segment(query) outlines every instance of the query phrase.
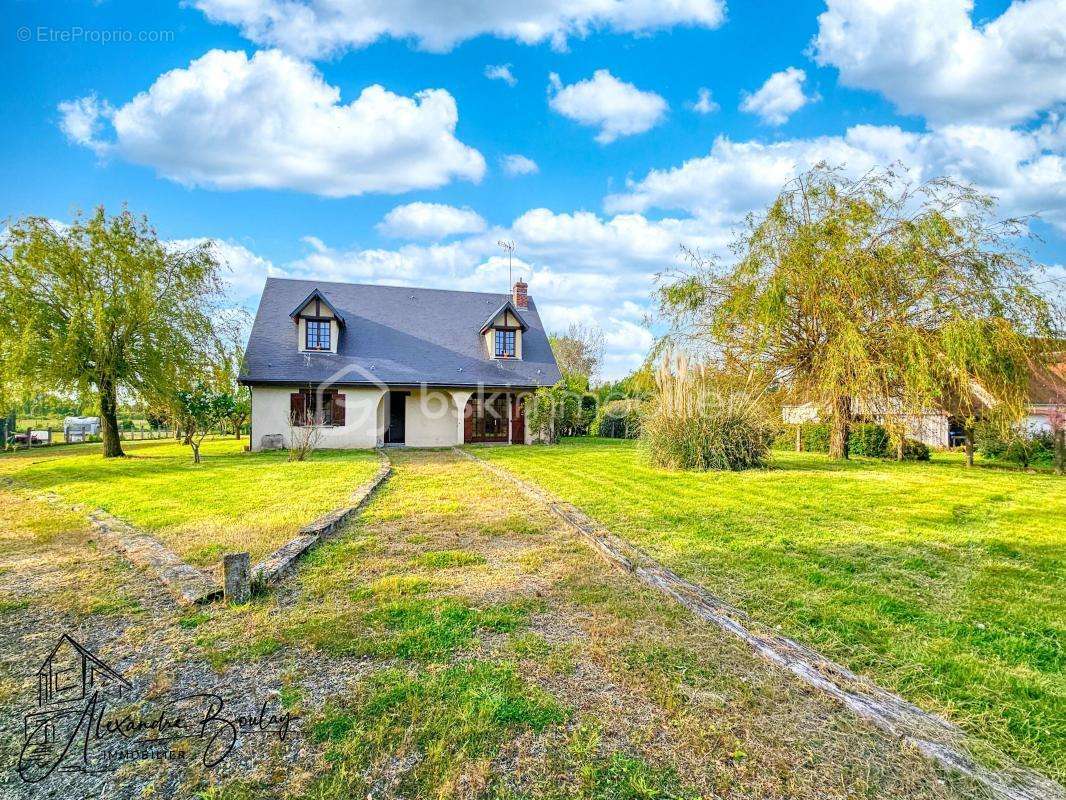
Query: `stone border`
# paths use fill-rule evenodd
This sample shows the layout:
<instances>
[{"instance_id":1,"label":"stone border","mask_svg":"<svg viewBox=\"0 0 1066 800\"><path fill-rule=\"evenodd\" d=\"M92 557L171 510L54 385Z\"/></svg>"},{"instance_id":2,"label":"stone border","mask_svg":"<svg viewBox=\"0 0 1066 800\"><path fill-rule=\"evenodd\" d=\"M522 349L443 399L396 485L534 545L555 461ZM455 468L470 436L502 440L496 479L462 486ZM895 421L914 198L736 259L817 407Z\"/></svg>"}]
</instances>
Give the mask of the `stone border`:
<instances>
[{"instance_id":1,"label":"stone border","mask_svg":"<svg viewBox=\"0 0 1066 800\"><path fill-rule=\"evenodd\" d=\"M222 587L207 573L186 563L176 554L152 536L137 529L125 521L101 509L89 509L81 504L72 504L53 492L36 492L29 490L30 495L59 508L85 514L95 533L108 545L118 551L137 567L152 571L182 604L191 605L206 603L222 596ZM16 491L20 488L13 480L5 484Z\"/></svg>"},{"instance_id":2,"label":"stone border","mask_svg":"<svg viewBox=\"0 0 1066 800\"><path fill-rule=\"evenodd\" d=\"M351 494L348 505L329 512L300 529L297 536L270 555L253 566L251 571L253 583L267 586L274 585L290 571L297 560L321 541L336 532L353 516L363 509L377 489L388 479L392 471L391 463L383 451L378 450L381 463L377 472L371 480Z\"/></svg>"},{"instance_id":3,"label":"stone border","mask_svg":"<svg viewBox=\"0 0 1066 800\"><path fill-rule=\"evenodd\" d=\"M516 485L523 493L542 504L587 540L610 562L677 601L704 620L745 642L760 656L790 672L809 685L824 692L882 730L914 746L929 759L954 772L961 773L986 787L994 797L1004 800L1066 800L1066 789L1047 777L1002 758L1007 767L996 771L979 764L965 748L965 733L954 724L925 711L803 645L771 630L758 630L747 614L716 597L703 587L683 579L573 506L470 452L453 447L454 452L479 464L482 468Z\"/></svg>"}]
</instances>

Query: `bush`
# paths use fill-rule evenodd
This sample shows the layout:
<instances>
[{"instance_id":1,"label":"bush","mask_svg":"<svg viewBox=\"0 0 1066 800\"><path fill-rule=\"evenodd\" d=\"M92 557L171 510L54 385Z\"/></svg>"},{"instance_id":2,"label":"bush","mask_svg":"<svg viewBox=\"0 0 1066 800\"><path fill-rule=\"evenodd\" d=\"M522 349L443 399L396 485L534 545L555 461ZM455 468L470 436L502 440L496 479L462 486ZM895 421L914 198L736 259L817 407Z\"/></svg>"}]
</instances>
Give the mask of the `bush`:
<instances>
[{"instance_id":1,"label":"bush","mask_svg":"<svg viewBox=\"0 0 1066 800\"><path fill-rule=\"evenodd\" d=\"M777 432L766 411L752 395L741 390L717 388L702 369L690 370L684 359L679 359L675 371L664 365L657 377L657 392L642 419L641 441L651 462L658 466L673 469L704 470L739 470L762 466L766 463L770 445Z\"/></svg>"},{"instance_id":2,"label":"bush","mask_svg":"<svg viewBox=\"0 0 1066 800\"><path fill-rule=\"evenodd\" d=\"M830 431L830 425L827 423L805 423L801 425L801 435L803 450L807 452L829 453Z\"/></svg>"},{"instance_id":3,"label":"bush","mask_svg":"<svg viewBox=\"0 0 1066 800\"><path fill-rule=\"evenodd\" d=\"M641 429L641 415L643 404L640 400L630 398L612 401L605 403L599 408L591 430L592 434L599 437L634 439L639 438Z\"/></svg>"},{"instance_id":4,"label":"bush","mask_svg":"<svg viewBox=\"0 0 1066 800\"><path fill-rule=\"evenodd\" d=\"M910 439L906 439L904 443L904 450L903 454L904 460L926 461L930 460L930 450L926 444L918 440Z\"/></svg>"},{"instance_id":5,"label":"bush","mask_svg":"<svg viewBox=\"0 0 1066 800\"><path fill-rule=\"evenodd\" d=\"M983 457L992 460L999 460L1025 467L1035 464L1050 466L1053 462L1055 448L1053 435L1049 432L1032 432L1027 429L1005 429L989 423L982 423L975 427L975 447Z\"/></svg>"},{"instance_id":6,"label":"bush","mask_svg":"<svg viewBox=\"0 0 1066 800\"><path fill-rule=\"evenodd\" d=\"M867 423L861 423L852 425L848 441L850 454L858 456L864 456L876 458L884 458L894 455L894 449L891 445L889 435L885 428L880 425Z\"/></svg>"}]
</instances>

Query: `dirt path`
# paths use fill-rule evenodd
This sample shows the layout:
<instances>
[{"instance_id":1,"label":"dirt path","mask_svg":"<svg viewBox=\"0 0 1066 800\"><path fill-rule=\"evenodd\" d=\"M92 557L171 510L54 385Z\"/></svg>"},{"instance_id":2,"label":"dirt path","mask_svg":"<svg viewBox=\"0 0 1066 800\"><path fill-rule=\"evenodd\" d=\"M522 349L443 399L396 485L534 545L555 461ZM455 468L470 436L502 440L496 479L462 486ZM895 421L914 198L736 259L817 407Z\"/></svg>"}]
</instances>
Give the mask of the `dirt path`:
<instances>
[{"instance_id":1,"label":"dirt path","mask_svg":"<svg viewBox=\"0 0 1066 800\"><path fill-rule=\"evenodd\" d=\"M318 549L277 591L238 609L215 605L202 614L183 612L121 561L94 551L74 519L27 525L32 509L16 508L0 517L5 532L0 554L0 707L5 769L2 796L141 797L145 791L178 798L317 797L511 797L936 798L981 796L976 788L944 777L902 743L871 730L839 707L753 656L748 649L602 561L573 533L506 484L450 452L393 452L394 476L347 532ZM235 755L210 771L192 764L140 762L102 776L62 776L30 788L11 778L12 751L36 682L34 672L59 634L68 630L130 680L138 697L216 686L232 695L263 697L300 717L288 742L244 736Z\"/></svg>"}]
</instances>

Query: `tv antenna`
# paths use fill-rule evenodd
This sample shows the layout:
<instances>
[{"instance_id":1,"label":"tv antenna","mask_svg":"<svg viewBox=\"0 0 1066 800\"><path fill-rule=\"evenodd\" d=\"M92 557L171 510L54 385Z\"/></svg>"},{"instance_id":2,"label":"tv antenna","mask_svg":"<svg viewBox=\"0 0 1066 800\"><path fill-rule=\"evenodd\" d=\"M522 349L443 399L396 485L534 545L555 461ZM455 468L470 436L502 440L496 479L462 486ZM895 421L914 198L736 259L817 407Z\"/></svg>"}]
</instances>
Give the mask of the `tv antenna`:
<instances>
[{"instance_id":1,"label":"tv antenna","mask_svg":"<svg viewBox=\"0 0 1066 800\"><path fill-rule=\"evenodd\" d=\"M513 285L512 272L512 261L513 255L516 249L516 243L512 240L504 240L500 239L496 244L508 252L508 291L510 291Z\"/></svg>"}]
</instances>

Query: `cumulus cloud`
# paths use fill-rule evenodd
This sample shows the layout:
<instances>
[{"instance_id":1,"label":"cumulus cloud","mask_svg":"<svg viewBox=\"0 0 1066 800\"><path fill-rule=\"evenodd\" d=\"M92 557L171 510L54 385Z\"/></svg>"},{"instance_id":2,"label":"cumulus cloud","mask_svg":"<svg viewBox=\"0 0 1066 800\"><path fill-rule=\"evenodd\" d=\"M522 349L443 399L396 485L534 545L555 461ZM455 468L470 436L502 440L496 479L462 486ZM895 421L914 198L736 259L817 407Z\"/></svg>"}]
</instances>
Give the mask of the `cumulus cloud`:
<instances>
[{"instance_id":1,"label":"cumulus cloud","mask_svg":"<svg viewBox=\"0 0 1066 800\"><path fill-rule=\"evenodd\" d=\"M605 206L609 212L643 212L653 208L681 209L708 219L737 222L747 211L765 207L787 181L803 170L823 160L857 175L876 166L899 163L909 168L915 181L945 175L965 180L998 197L1004 213L1019 215L1037 213L1062 230L1066 230L1066 155L1062 154L1066 137L1066 122L1056 121L1032 131L976 126L950 126L926 133L907 132L895 126L854 126L842 136L829 136L764 143L755 141L739 142L720 136L706 156L691 159L675 168L650 171L643 179L628 182L626 191L606 198Z\"/></svg>"},{"instance_id":2,"label":"cumulus cloud","mask_svg":"<svg viewBox=\"0 0 1066 800\"><path fill-rule=\"evenodd\" d=\"M556 72L550 75L550 107L558 113L586 126L600 127L600 131L595 138L601 144L611 143L620 137L643 133L658 124L666 114L668 105L661 96L653 92L640 90L632 84L618 80L606 69L595 70L592 78L564 86Z\"/></svg>"},{"instance_id":3,"label":"cumulus cloud","mask_svg":"<svg viewBox=\"0 0 1066 800\"><path fill-rule=\"evenodd\" d=\"M711 91L705 87L701 87L698 92L696 101L693 102L688 106L694 111L701 114L709 114L718 111L720 107L718 103L713 100Z\"/></svg>"},{"instance_id":4,"label":"cumulus cloud","mask_svg":"<svg viewBox=\"0 0 1066 800\"><path fill-rule=\"evenodd\" d=\"M61 127L73 142L155 168L160 175L186 185L232 190L250 188L289 189L333 197L437 188L455 179L480 180L486 168L482 154L455 138L458 112L454 98L444 89L428 89L406 98L377 85L368 86L350 103L342 104L338 87L329 85L314 67L279 51L258 51L250 60L245 53L213 50L182 68L162 74L149 89L107 115L114 138L108 142L100 137L103 107L92 97L60 104Z\"/></svg>"},{"instance_id":5,"label":"cumulus cloud","mask_svg":"<svg viewBox=\"0 0 1066 800\"><path fill-rule=\"evenodd\" d=\"M879 91L905 113L920 114L936 124L965 122L1016 123L1066 101L1066 0L1016 0L1001 14L986 24L974 25L972 0L827 0L827 10L821 14L811 49L817 64L837 67L843 85Z\"/></svg>"},{"instance_id":6,"label":"cumulus cloud","mask_svg":"<svg viewBox=\"0 0 1066 800\"><path fill-rule=\"evenodd\" d=\"M756 92L745 97L739 107L742 111L759 116L763 122L773 125L781 125L787 122L790 115L812 100L803 92L803 84L806 79L806 72L794 67L790 67L785 70L772 74Z\"/></svg>"},{"instance_id":7,"label":"cumulus cloud","mask_svg":"<svg viewBox=\"0 0 1066 800\"><path fill-rule=\"evenodd\" d=\"M94 93L80 99L58 103L57 109L60 114L60 128L69 141L87 147L100 155L106 154L109 145L99 139L105 123L113 114L113 110L106 101L101 102Z\"/></svg>"},{"instance_id":8,"label":"cumulus cloud","mask_svg":"<svg viewBox=\"0 0 1066 800\"><path fill-rule=\"evenodd\" d=\"M540 0L534 4L523 0L473 0L464 3L458 14L454 5L438 0L409 0L399 3L386 0L220 0L194 0L193 4L213 22L237 25L243 36L259 44L281 48L304 57L318 58L366 46L382 38L411 39L424 50L443 52L468 39L487 34L528 44L549 42L557 50L565 49L568 39L601 30L619 33L643 34L679 25L715 28L724 22L725 0L627 0Z\"/></svg>"},{"instance_id":9,"label":"cumulus cloud","mask_svg":"<svg viewBox=\"0 0 1066 800\"><path fill-rule=\"evenodd\" d=\"M510 176L515 176L531 174L535 174L540 171L537 163L533 160L523 155L517 154L509 154L501 157L501 166L506 174Z\"/></svg>"},{"instance_id":10,"label":"cumulus cloud","mask_svg":"<svg viewBox=\"0 0 1066 800\"><path fill-rule=\"evenodd\" d=\"M517 80L514 76L511 70L511 64L505 64L503 65L486 65L484 69L484 74L486 78L493 80L501 80L512 87L517 84Z\"/></svg>"},{"instance_id":11,"label":"cumulus cloud","mask_svg":"<svg viewBox=\"0 0 1066 800\"><path fill-rule=\"evenodd\" d=\"M415 202L393 208L377 226L377 230L386 236L413 239L439 239L454 235L480 232L486 228L485 220L471 208L458 208L451 205L422 202Z\"/></svg>"},{"instance_id":12,"label":"cumulus cloud","mask_svg":"<svg viewBox=\"0 0 1066 800\"><path fill-rule=\"evenodd\" d=\"M240 302L257 300L262 291L267 276L280 276L285 274L269 260L258 255L243 245L232 241L198 237L194 238L169 240L165 243L167 247L177 251L190 250L210 240L212 252L221 265L223 277L229 295L232 300Z\"/></svg>"}]
</instances>

